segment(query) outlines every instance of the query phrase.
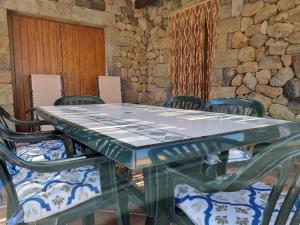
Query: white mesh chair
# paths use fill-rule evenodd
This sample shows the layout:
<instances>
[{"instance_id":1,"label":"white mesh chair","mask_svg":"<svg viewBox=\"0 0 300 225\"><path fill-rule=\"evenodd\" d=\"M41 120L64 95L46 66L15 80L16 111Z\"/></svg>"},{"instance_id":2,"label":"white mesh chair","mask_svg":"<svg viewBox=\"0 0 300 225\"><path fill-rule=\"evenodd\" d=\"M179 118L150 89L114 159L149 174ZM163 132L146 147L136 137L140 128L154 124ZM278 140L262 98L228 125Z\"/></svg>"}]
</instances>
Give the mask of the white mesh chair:
<instances>
[{"instance_id":1,"label":"white mesh chair","mask_svg":"<svg viewBox=\"0 0 300 225\"><path fill-rule=\"evenodd\" d=\"M121 86L120 77L114 76L98 76L97 80L98 88L98 94L100 98L104 100L105 103L122 103L121 90Z\"/></svg>"},{"instance_id":2,"label":"white mesh chair","mask_svg":"<svg viewBox=\"0 0 300 225\"><path fill-rule=\"evenodd\" d=\"M62 97L62 79L61 75L56 75L36 74L31 74L30 78L31 94L31 107L34 108L40 106L54 105L55 100ZM44 126L40 129L45 131L48 130L53 130L53 126Z\"/></svg>"}]
</instances>

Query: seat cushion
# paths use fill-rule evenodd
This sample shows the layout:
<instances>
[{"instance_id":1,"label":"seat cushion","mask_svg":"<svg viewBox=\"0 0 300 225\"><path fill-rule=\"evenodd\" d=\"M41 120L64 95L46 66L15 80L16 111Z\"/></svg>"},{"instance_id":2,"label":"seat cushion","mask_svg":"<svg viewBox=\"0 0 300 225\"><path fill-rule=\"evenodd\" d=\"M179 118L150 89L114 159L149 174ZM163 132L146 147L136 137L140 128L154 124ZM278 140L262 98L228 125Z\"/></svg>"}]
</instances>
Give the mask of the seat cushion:
<instances>
[{"instance_id":1,"label":"seat cushion","mask_svg":"<svg viewBox=\"0 0 300 225\"><path fill-rule=\"evenodd\" d=\"M55 173L43 173L35 172L22 168L17 168L17 170L13 177L13 182L15 186L21 207L24 213L24 222L27 223L36 221L45 218L73 207L81 203L101 194L100 179L99 171L93 166L88 166L86 167L78 168Z\"/></svg>"},{"instance_id":2,"label":"seat cushion","mask_svg":"<svg viewBox=\"0 0 300 225\"><path fill-rule=\"evenodd\" d=\"M244 161L250 160L251 159L251 155L248 152L240 150L236 148L233 148L229 150L229 152L228 163Z\"/></svg>"},{"instance_id":3,"label":"seat cushion","mask_svg":"<svg viewBox=\"0 0 300 225\"><path fill-rule=\"evenodd\" d=\"M195 225L231 225L235 224L242 225L259 225L260 223L263 211L268 199L271 189L272 188L260 182L258 182L248 188L234 192L218 192L213 194L203 193L192 187L186 184L177 185L175 189L176 206L180 208ZM276 206L271 220L270 225L274 224L276 216L285 196L283 192Z\"/></svg>"},{"instance_id":4,"label":"seat cushion","mask_svg":"<svg viewBox=\"0 0 300 225\"><path fill-rule=\"evenodd\" d=\"M39 143L33 144L28 145L17 148L16 155L26 161L45 161L66 158L66 153L64 143L60 140L52 140L48 141L44 141Z\"/></svg>"},{"instance_id":5,"label":"seat cushion","mask_svg":"<svg viewBox=\"0 0 300 225\"><path fill-rule=\"evenodd\" d=\"M240 150L236 148L233 148L229 150L228 163L238 162L250 160L251 159L251 155L248 152ZM205 154L204 162L209 165L213 165L218 163L221 162L219 158L218 154L207 154L206 156Z\"/></svg>"},{"instance_id":6,"label":"seat cushion","mask_svg":"<svg viewBox=\"0 0 300 225\"><path fill-rule=\"evenodd\" d=\"M22 146L18 148L17 147L16 154L17 156L22 159L29 162L40 161L44 161L55 160L59 159L66 158L66 153L64 143L60 140L52 140L48 141L44 141L39 143ZM10 174L13 175L16 173L18 167L13 165L9 163L7 163L7 167Z\"/></svg>"}]
</instances>

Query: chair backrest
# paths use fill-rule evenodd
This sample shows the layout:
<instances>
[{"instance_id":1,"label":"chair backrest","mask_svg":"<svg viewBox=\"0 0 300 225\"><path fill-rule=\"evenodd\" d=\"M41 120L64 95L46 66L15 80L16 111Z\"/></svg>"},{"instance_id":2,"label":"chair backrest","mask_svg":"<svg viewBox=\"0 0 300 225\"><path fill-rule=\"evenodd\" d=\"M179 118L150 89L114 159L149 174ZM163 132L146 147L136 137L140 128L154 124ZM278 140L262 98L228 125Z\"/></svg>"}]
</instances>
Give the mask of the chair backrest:
<instances>
[{"instance_id":1,"label":"chair backrest","mask_svg":"<svg viewBox=\"0 0 300 225\"><path fill-rule=\"evenodd\" d=\"M193 110L197 110L201 109L203 103L202 103L201 99L196 97L190 96L176 96L167 100L163 105L165 107L183 109Z\"/></svg>"},{"instance_id":2,"label":"chair backrest","mask_svg":"<svg viewBox=\"0 0 300 225\"><path fill-rule=\"evenodd\" d=\"M60 75L55 75L37 74L33 74L30 76L31 86L31 101L32 107L43 106L52 105L55 100L61 97L62 97L62 79Z\"/></svg>"},{"instance_id":3,"label":"chair backrest","mask_svg":"<svg viewBox=\"0 0 300 225\"><path fill-rule=\"evenodd\" d=\"M66 97L62 97L56 100L54 103L55 106L62 105L77 105L94 104L104 104L105 102L100 98L96 96L64 96Z\"/></svg>"},{"instance_id":4,"label":"chair backrest","mask_svg":"<svg viewBox=\"0 0 300 225\"><path fill-rule=\"evenodd\" d=\"M261 117L264 116L265 112L264 107L261 103L255 100L242 98L219 98L217 99L212 99L210 100L203 106L203 110L211 112L225 113L230 114L240 115L253 116Z\"/></svg>"},{"instance_id":5,"label":"chair backrest","mask_svg":"<svg viewBox=\"0 0 300 225\"><path fill-rule=\"evenodd\" d=\"M31 74L30 78L31 96L31 107L34 108L39 106L43 106L52 105L55 100L63 96L63 84L61 75L57 75L37 74ZM44 131L53 130L52 126L47 125L45 126L41 126L40 129ZM37 118L37 115L34 115L34 112L30 112L32 113L32 118Z\"/></svg>"},{"instance_id":6,"label":"chair backrest","mask_svg":"<svg viewBox=\"0 0 300 225\"><path fill-rule=\"evenodd\" d=\"M105 101L105 103L122 103L121 90L121 84L120 77L114 76L99 76L97 79L98 89L98 93L99 97Z\"/></svg>"},{"instance_id":7,"label":"chair backrest","mask_svg":"<svg viewBox=\"0 0 300 225\"><path fill-rule=\"evenodd\" d=\"M6 132L10 131L10 129L7 122L11 121L10 117L11 118L12 117L5 109L0 106L0 129ZM1 137L0 138L0 142L1 142L6 145L6 147L12 151L14 151L16 148L15 143Z\"/></svg>"}]
</instances>

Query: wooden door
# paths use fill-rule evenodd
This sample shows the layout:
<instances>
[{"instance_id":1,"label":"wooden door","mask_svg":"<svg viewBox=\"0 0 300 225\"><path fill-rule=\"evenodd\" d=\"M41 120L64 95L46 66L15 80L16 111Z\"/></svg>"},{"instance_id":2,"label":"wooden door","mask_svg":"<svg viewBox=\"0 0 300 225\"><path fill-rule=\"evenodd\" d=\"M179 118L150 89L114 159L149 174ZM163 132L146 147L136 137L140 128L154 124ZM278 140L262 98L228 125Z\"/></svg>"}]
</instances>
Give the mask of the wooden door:
<instances>
[{"instance_id":1,"label":"wooden door","mask_svg":"<svg viewBox=\"0 0 300 225\"><path fill-rule=\"evenodd\" d=\"M29 80L30 74L62 74L64 79L64 95L97 95L96 84L96 77L105 74L105 59L104 30L102 29L75 25L40 19L16 15L9 16L12 59L12 67L13 73L15 113L18 118L25 119L29 117L25 112L30 108L30 85Z\"/></svg>"}]
</instances>

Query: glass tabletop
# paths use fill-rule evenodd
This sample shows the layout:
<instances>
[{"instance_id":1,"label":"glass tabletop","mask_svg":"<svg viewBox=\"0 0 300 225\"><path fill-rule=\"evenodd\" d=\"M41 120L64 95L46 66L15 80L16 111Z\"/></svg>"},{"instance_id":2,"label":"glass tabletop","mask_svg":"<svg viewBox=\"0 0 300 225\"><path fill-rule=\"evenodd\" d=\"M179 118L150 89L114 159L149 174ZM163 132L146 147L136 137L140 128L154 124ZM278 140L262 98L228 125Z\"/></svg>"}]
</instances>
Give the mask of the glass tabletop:
<instances>
[{"instance_id":1,"label":"glass tabletop","mask_svg":"<svg viewBox=\"0 0 300 225\"><path fill-rule=\"evenodd\" d=\"M236 147L251 143L257 143L280 138L286 137L293 133L299 132L300 128L299 124L292 122L272 119L233 115L200 111L176 109L144 105L126 104L104 104L102 105L54 106L45 106L37 108L37 113L43 118L53 124L56 128L93 149L126 166L133 169L160 165L166 163L200 156L204 154L218 152L229 148Z\"/></svg>"}]
</instances>

